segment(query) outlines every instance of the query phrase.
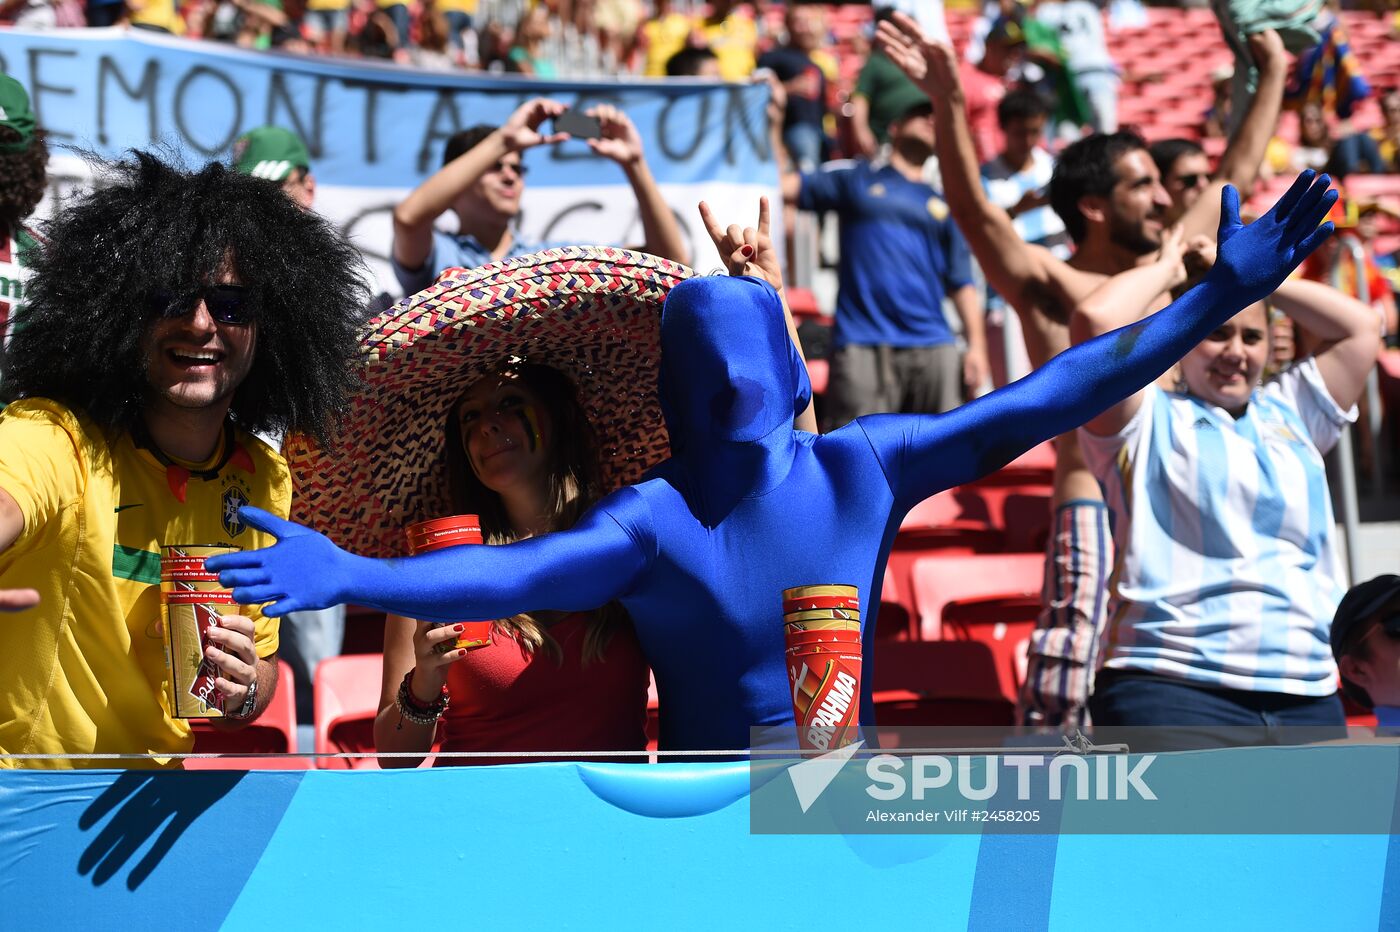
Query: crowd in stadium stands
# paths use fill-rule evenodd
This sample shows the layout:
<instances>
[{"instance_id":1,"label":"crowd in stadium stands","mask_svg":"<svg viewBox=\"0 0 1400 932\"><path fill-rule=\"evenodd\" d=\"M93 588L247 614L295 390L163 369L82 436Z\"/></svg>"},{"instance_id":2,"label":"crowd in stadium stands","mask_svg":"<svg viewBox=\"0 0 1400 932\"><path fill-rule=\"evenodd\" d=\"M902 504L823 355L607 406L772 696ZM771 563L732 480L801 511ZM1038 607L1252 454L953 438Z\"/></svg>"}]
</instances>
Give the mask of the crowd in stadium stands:
<instances>
[{"instance_id":1,"label":"crowd in stadium stands","mask_svg":"<svg viewBox=\"0 0 1400 932\"><path fill-rule=\"evenodd\" d=\"M767 81L789 230L798 210L833 215L840 232L832 349L813 365L823 430L875 412L944 412L1017 379L1078 343L1158 311L1212 266L1222 188L1237 187L1247 220L1265 211L1307 170L1329 173L1340 194L1329 215L1337 231L1284 286L1213 333L1158 382L1056 443L1054 452L929 500L906 519L886 576L879 645L950 636L991 641L1000 669L991 720L1071 729L1086 724L1342 723L1337 662L1348 701L1379 706L1381 724L1400 722L1400 582L1389 576L1344 596L1323 456L1378 399L1392 431L1384 441L1358 429L1360 468L1376 473L1399 462L1400 334L1400 14L1393 0L1320 5L1310 46L1294 24L1220 23L1209 8L1145 7L1135 0L997 0L938 3L804 4L752 0L86 0L5 0L0 23L26 28L131 27L285 53L386 59L414 69L503 73L564 80L616 75ZM552 140L539 127L565 108L546 98L527 101L502 127L477 126L450 139L440 168L394 210L393 267L406 293L424 288L446 267L479 265L536 251L512 226L524 187L522 152ZM451 636L396 618L383 645L394 669L375 704L381 748L428 753L452 657L433 647ZM921 559L1012 551L1046 555L1033 577L990 588L997 626L918 604ZM685 263L689 257L625 112L598 106L592 150L619 163L636 196L649 252ZM307 210L316 188L305 146L284 131L265 127L242 141L235 168L274 180ZM592 652L625 652L630 678L618 701L634 713L644 664L630 633L588 640ZM302 682L299 716L308 718L316 666L340 645L296 648L297 635L283 630ZM6 231L14 264L36 247L22 221L35 205L27 200ZM636 747L640 719L631 716L597 746ZM494 404L515 371L473 387ZM402 731L400 675L419 730ZM1368 400L1362 388L1378 357L1381 392ZM461 219L455 237L434 228L448 210ZM525 642L554 644L526 615ZM961 509L938 512L929 503L957 493ZM518 524L495 535L495 543L535 533ZM1010 504L1020 494L1040 510L1028 519ZM800 243L787 241L788 270L799 266ZM315 626L298 613L284 627ZM489 750L484 732L467 744Z\"/></svg>"}]
</instances>

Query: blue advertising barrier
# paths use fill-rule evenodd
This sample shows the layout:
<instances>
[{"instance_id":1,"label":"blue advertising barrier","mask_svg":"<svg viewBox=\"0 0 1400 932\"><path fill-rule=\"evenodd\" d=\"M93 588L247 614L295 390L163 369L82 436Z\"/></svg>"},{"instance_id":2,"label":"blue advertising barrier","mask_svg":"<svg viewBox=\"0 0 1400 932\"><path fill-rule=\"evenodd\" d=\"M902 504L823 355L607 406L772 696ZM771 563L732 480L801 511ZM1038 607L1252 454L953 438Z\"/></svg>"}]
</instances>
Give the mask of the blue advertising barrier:
<instances>
[{"instance_id":1,"label":"blue advertising barrier","mask_svg":"<svg viewBox=\"0 0 1400 932\"><path fill-rule=\"evenodd\" d=\"M1391 929L1400 921L1400 849L1391 835L999 835L764 835L751 833L747 763L656 765L542 764L412 771L72 772L0 771L0 925L7 929L96 928L364 928L426 924L476 928L749 928L770 930L857 920L864 928L1182 928ZM1209 767L1231 768L1239 751L1208 751ZM1317 787L1318 794L1345 793L1347 773L1339 767L1335 785Z\"/></svg>"}]
</instances>

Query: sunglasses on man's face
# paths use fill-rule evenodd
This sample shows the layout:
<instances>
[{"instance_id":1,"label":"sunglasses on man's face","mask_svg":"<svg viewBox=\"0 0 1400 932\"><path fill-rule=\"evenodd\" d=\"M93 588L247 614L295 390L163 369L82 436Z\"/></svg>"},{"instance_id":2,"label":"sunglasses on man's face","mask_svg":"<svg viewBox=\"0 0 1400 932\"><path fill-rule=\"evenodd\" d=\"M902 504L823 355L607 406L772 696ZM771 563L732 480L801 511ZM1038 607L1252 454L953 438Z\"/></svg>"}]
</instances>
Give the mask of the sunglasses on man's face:
<instances>
[{"instance_id":1,"label":"sunglasses on man's face","mask_svg":"<svg viewBox=\"0 0 1400 932\"><path fill-rule=\"evenodd\" d=\"M1196 187L1203 184L1209 180L1209 175L1205 173L1192 173L1181 175L1177 177L1178 182L1182 187L1187 189Z\"/></svg>"},{"instance_id":2,"label":"sunglasses on man's face","mask_svg":"<svg viewBox=\"0 0 1400 932\"><path fill-rule=\"evenodd\" d=\"M212 319L220 324L242 326L252 323L256 317L256 304L253 291L245 286L229 284L207 285L188 293L182 294L162 289L153 293L150 298L151 308L158 316L169 319L181 317L193 310L202 298Z\"/></svg>"}]
</instances>

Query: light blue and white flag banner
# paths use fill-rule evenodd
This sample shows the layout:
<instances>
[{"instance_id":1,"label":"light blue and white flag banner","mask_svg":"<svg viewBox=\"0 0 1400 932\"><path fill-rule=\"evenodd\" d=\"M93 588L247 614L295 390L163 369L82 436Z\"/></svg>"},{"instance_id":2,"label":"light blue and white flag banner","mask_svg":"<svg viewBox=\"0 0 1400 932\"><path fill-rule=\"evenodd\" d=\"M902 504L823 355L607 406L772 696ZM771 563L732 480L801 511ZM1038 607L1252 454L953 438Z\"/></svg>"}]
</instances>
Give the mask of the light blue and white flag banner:
<instances>
[{"instance_id":1,"label":"light blue and white flag banner","mask_svg":"<svg viewBox=\"0 0 1400 932\"><path fill-rule=\"evenodd\" d=\"M609 102L626 111L644 138L647 161L691 243L694 265L708 270L719 260L699 221L695 203L706 198L724 222L754 223L760 193L776 199L778 178L765 117L767 86L726 84L706 80L555 82L479 74L427 72L387 64L256 52L140 31L83 29L39 32L0 30L0 68L24 84L53 151L50 196L40 210L49 212L90 181L91 172L73 148L112 158L127 149L167 145L195 165L206 159L228 160L234 140L248 129L272 123L296 132L309 145L317 187L315 208L343 229L362 250L385 291L398 292L387 264L393 205L440 166L445 140L459 130L481 123L501 124L524 99L546 95L578 109ZM637 206L619 166L591 153L583 142L572 141L525 152L529 174L520 227L532 239L636 246L643 242ZM450 231L456 222L449 212L442 225Z\"/></svg>"}]
</instances>

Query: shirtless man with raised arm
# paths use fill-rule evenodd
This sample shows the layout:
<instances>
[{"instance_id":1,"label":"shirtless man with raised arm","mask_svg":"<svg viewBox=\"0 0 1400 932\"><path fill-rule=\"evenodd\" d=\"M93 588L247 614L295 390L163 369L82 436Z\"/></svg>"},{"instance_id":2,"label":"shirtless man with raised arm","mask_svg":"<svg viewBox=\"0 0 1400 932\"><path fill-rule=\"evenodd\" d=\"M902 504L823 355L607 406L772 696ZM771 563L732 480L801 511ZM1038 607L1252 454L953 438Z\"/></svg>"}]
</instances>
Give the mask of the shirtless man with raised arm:
<instances>
[{"instance_id":1,"label":"shirtless man with raised arm","mask_svg":"<svg viewBox=\"0 0 1400 932\"><path fill-rule=\"evenodd\" d=\"M1152 261L1160 248L1170 201L1144 141L1132 131L1091 135L1062 151L1050 187L1051 202L1075 243L1076 253L1066 262L1018 238L1007 212L991 204L982 187L953 49L926 37L909 17L897 13L876 33L879 46L935 102L936 146L949 208L992 287L1017 311L1032 364L1038 367L1070 346L1068 324L1072 309L1112 276ZM1072 433L1058 438L1052 526L1042 616L1031 644L1022 719L1035 724L1072 725L1084 724L1087 698L1091 689L1098 632L1102 629L1111 556L1107 517L1099 486L1087 468ZM1186 237L1214 236L1219 219L1220 189L1227 183L1246 193L1251 189L1280 111L1288 60L1279 36L1270 30L1250 38L1261 73L1258 94L1205 191L1179 221ZM1165 292L1154 301L1153 311L1166 305L1170 298Z\"/></svg>"}]
</instances>

